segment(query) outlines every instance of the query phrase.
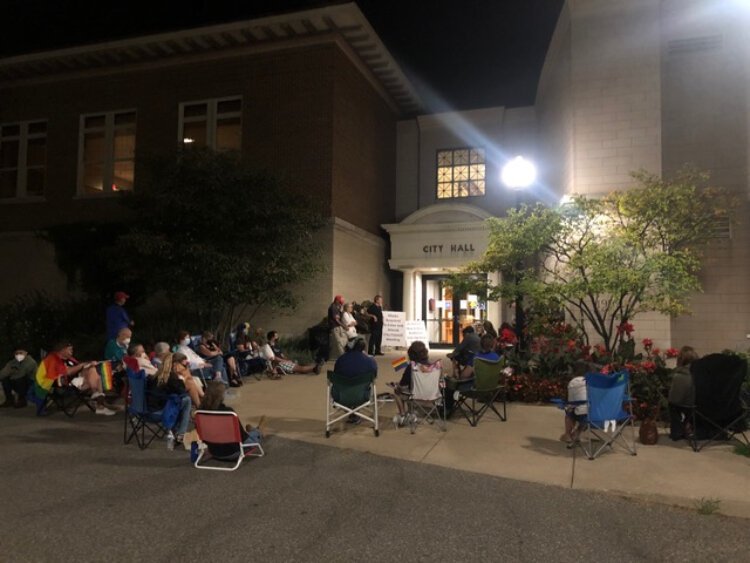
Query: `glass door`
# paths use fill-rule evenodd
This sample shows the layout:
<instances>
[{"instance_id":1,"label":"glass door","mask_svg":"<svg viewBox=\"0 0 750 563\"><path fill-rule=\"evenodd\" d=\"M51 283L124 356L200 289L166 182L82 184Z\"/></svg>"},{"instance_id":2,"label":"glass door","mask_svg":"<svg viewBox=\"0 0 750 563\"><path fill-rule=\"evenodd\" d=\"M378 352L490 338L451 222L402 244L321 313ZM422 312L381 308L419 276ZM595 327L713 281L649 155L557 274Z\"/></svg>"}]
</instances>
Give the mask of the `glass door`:
<instances>
[{"instance_id":1,"label":"glass door","mask_svg":"<svg viewBox=\"0 0 750 563\"><path fill-rule=\"evenodd\" d=\"M452 288L446 285L448 276L429 276L423 275L423 318L426 324L430 347L440 346L449 347L457 345L461 339L461 329L467 325L479 323L486 318L486 304L478 300L476 296L464 294L459 295L453 293Z\"/></svg>"}]
</instances>

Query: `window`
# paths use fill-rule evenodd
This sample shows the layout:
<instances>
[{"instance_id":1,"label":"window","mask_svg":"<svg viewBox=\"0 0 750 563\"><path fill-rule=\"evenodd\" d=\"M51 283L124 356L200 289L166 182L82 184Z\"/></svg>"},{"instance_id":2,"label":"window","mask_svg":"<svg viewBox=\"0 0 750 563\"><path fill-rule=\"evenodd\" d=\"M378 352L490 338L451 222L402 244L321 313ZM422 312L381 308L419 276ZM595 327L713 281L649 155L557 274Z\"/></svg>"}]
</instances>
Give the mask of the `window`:
<instances>
[{"instance_id":1,"label":"window","mask_svg":"<svg viewBox=\"0 0 750 563\"><path fill-rule=\"evenodd\" d=\"M437 150L437 198L439 199L481 196L485 195L485 150L480 148L459 148L459 149Z\"/></svg>"},{"instance_id":2,"label":"window","mask_svg":"<svg viewBox=\"0 0 750 563\"><path fill-rule=\"evenodd\" d=\"M239 150L241 146L241 125L242 103L241 97L233 97L181 103L179 107L179 117L178 138L179 142L187 146L208 147L215 150Z\"/></svg>"},{"instance_id":3,"label":"window","mask_svg":"<svg viewBox=\"0 0 750 563\"><path fill-rule=\"evenodd\" d=\"M13 124L4 124L0 126L0 199L43 197L44 193L46 180L46 147L47 125L46 121L27 121Z\"/></svg>"},{"instance_id":4,"label":"window","mask_svg":"<svg viewBox=\"0 0 750 563\"><path fill-rule=\"evenodd\" d=\"M132 191L134 184L134 165L136 134L136 112L132 110L85 115L81 116L79 151L78 193L82 195L97 195L123 191Z\"/></svg>"}]
</instances>

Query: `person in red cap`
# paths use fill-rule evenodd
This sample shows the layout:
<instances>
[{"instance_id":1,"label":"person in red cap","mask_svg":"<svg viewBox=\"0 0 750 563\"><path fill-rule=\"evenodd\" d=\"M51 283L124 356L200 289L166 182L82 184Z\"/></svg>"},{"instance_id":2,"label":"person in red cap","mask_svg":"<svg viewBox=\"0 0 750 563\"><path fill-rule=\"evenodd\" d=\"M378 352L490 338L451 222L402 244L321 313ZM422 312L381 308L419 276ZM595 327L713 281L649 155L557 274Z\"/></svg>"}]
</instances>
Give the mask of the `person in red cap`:
<instances>
[{"instance_id":1,"label":"person in red cap","mask_svg":"<svg viewBox=\"0 0 750 563\"><path fill-rule=\"evenodd\" d=\"M346 327L343 322L343 306L345 301L342 295L336 295L328 310L328 325L330 333L329 338L329 347L330 359L334 360L343 354L348 340L346 332Z\"/></svg>"},{"instance_id":2,"label":"person in red cap","mask_svg":"<svg viewBox=\"0 0 750 563\"><path fill-rule=\"evenodd\" d=\"M129 328L134 325L134 321L132 321L124 307L125 302L130 297L126 292L119 291L114 293L114 302L106 308L106 322L107 340L115 339L122 328Z\"/></svg>"}]
</instances>

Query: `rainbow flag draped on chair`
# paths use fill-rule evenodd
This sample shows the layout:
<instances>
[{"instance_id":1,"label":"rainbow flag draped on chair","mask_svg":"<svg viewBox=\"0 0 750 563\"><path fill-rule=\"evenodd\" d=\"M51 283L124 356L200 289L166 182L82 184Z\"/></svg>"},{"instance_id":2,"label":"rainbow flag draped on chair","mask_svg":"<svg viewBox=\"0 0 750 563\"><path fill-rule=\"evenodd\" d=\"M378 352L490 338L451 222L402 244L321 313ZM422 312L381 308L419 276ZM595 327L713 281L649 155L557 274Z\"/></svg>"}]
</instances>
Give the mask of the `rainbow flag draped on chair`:
<instances>
[{"instance_id":1,"label":"rainbow flag draped on chair","mask_svg":"<svg viewBox=\"0 0 750 563\"><path fill-rule=\"evenodd\" d=\"M44 401L56 379L67 372L67 367L62 359L56 353L50 353L39 364L34 380L34 392L37 399Z\"/></svg>"},{"instance_id":2,"label":"rainbow flag draped on chair","mask_svg":"<svg viewBox=\"0 0 750 563\"><path fill-rule=\"evenodd\" d=\"M112 390L114 386L113 383L113 378L112 365L110 361L104 361L99 363L96 367L98 373L101 379L102 387L102 391L106 392Z\"/></svg>"},{"instance_id":3,"label":"rainbow flag draped on chair","mask_svg":"<svg viewBox=\"0 0 750 563\"><path fill-rule=\"evenodd\" d=\"M392 361L392 366L395 371L398 371L405 368L408 364L407 358L406 357L402 357Z\"/></svg>"}]
</instances>

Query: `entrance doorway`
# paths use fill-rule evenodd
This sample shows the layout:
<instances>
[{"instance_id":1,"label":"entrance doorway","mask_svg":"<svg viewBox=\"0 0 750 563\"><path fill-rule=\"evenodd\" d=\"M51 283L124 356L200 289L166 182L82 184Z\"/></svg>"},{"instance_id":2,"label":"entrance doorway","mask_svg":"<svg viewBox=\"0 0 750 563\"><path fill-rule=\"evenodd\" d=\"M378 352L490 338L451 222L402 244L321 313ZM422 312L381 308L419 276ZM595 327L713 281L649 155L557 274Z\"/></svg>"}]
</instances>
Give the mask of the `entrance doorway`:
<instances>
[{"instance_id":1,"label":"entrance doorway","mask_svg":"<svg viewBox=\"0 0 750 563\"><path fill-rule=\"evenodd\" d=\"M452 288L447 286L448 276L444 275L422 275L423 315L425 321L430 347L440 346L451 347L457 345L462 338L461 329L467 325L479 323L486 319L487 312L486 302L479 301L477 296L469 294L454 294Z\"/></svg>"}]
</instances>

